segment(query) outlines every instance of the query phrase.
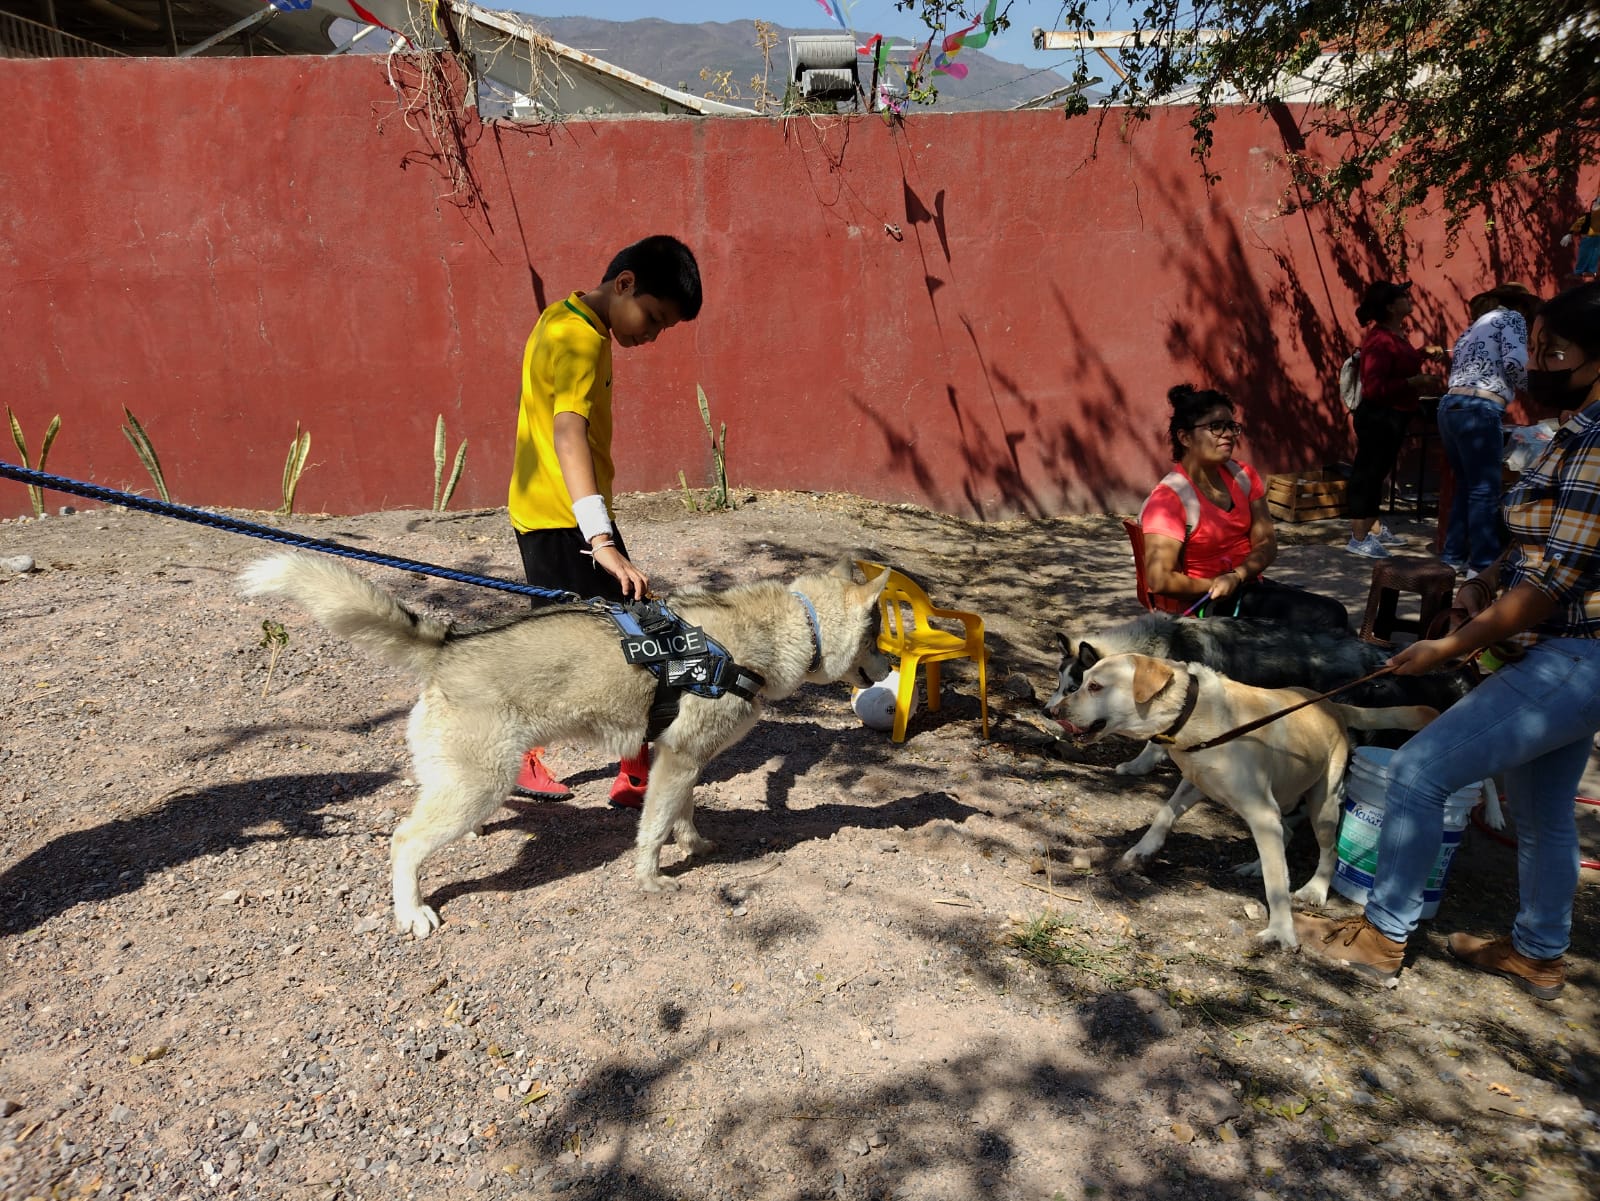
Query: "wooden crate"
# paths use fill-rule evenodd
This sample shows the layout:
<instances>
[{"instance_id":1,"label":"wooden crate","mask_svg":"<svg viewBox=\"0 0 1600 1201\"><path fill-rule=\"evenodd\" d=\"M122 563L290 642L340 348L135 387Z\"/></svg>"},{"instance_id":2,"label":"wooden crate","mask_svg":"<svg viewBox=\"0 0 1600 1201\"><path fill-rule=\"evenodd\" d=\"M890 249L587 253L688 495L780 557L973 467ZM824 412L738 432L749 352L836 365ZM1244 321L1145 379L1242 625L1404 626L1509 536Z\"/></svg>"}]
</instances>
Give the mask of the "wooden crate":
<instances>
[{"instance_id":1,"label":"wooden crate","mask_svg":"<svg viewBox=\"0 0 1600 1201\"><path fill-rule=\"evenodd\" d=\"M1275 519L1292 523L1342 517L1345 513L1347 483L1335 472L1324 468L1302 472L1271 475L1266 480L1266 495L1269 511Z\"/></svg>"}]
</instances>

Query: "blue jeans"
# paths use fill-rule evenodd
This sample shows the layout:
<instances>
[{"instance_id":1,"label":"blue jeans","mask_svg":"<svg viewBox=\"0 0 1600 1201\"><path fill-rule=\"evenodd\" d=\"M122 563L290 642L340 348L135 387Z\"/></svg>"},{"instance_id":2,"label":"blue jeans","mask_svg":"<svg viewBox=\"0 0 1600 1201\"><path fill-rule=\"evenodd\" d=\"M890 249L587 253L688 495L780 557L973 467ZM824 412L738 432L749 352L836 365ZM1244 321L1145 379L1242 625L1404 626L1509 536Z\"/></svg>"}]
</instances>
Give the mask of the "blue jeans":
<instances>
[{"instance_id":1,"label":"blue jeans","mask_svg":"<svg viewBox=\"0 0 1600 1201\"><path fill-rule=\"evenodd\" d=\"M1580 862L1573 801L1600 723L1600 639L1552 638L1535 644L1521 661L1500 667L1467 696L1410 739L1391 759L1384 817L1380 833L1374 885L1365 909L1368 920L1389 938L1403 942L1420 921L1424 885L1442 845L1444 804L1449 794L1489 776L1504 775L1506 796L1516 827L1520 905L1512 930L1512 942L1523 955L1541 959L1558 957L1567 950Z\"/></svg>"},{"instance_id":2,"label":"blue jeans","mask_svg":"<svg viewBox=\"0 0 1600 1201\"><path fill-rule=\"evenodd\" d=\"M1502 427L1503 408L1485 398L1448 393L1438 403L1438 423L1443 451L1456 481L1441 558L1453 563L1465 563L1474 570L1483 570L1499 556L1504 544L1500 513L1502 483L1501 468L1504 439Z\"/></svg>"},{"instance_id":3,"label":"blue jeans","mask_svg":"<svg viewBox=\"0 0 1600 1201\"><path fill-rule=\"evenodd\" d=\"M1600 268L1600 236L1590 235L1579 239L1575 273L1581 275L1595 275Z\"/></svg>"}]
</instances>

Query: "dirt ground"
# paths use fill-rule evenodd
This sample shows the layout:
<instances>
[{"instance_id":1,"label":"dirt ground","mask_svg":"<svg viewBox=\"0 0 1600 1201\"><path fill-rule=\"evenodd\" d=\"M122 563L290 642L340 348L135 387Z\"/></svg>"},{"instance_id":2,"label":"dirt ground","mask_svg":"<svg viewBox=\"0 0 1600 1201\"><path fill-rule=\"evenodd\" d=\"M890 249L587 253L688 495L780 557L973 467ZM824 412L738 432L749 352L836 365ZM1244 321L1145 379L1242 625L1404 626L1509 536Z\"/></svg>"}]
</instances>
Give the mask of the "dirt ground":
<instances>
[{"instance_id":1,"label":"dirt ground","mask_svg":"<svg viewBox=\"0 0 1600 1201\"><path fill-rule=\"evenodd\" d=\"M1115 517L981 524L846 497L759 493L733 512L688 513L674 495L624 497L621 523L658 588L787 574L853 553L894 562L928 582L937 602L984 614L991 654L991 739L980 737L974 673L952 664L942 711L921 714L900 746L854 719L844 687L802 690L711 766L699 791L700 826L722 849L705 862L663 857L681 892L643 896L630 875L634 815L606 805L609 765L580 749L555 748L551 762L577 789L571 802L509 804L479 837L428 862L422 888L446 924L423 943L392 932L386 838L413 798L402 734L416 687L312 626L297 610L238 599L232 576L268 543L173 520L106 508L0 524L0 560L31 556L29 573L0 572L0 1197L351 1198L905 1199L1592 1197L1600 1193L1599 875L1583 876L1567 994L1549 1005L1449 960L1445 932L1504 930L1515 907L1515 852L1469 827L1437 920L1424 926L1397 991L1362 986L1305 954L1257 950L1262 887L1229 871L1255 854L1242 822L1207 805L1186 817L1145 877L1109 871L1176 781L1170 767L1142 781L1110 774L1130 744L1076 748L1051 736L1035 712L1053 684L1055 630L1090 631L1134 615L1127 547ZM238 516L414 560L520 580L505 514L390 512L350 518ZM1312 583L1360 609L1369 572L1330 524L1283 527L1282 577ZM365 569L408 600L470 620L511 612L519 598L405 572ZM1296 881L1312 870L1311 838L1290 845ZM1580 811L1588 855L1600 852L1594 810ZM263 620L288 629L275 665Z\"/></svg>"}]
</instances>

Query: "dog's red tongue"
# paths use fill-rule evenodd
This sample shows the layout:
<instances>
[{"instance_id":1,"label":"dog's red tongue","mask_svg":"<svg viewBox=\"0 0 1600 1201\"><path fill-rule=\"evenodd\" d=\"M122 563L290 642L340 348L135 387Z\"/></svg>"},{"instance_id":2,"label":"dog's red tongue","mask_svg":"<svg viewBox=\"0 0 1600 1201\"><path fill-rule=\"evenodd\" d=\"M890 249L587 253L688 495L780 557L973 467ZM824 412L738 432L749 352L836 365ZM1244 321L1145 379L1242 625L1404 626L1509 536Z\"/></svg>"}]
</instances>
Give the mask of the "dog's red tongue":
<instances>
[{"instance_id":1,"label":"dog's red tongue","mask_svg":"<svg viewBox=\"0 0 1600 1201\"><path fill-rule=\"evenodd\" d=\"M1065 718L1057 717L1056 719L1059 725L1068 733L1074 735L1080 735L1085 732L1083 728L1077 726Z\"/></svg>"}]
</instances>

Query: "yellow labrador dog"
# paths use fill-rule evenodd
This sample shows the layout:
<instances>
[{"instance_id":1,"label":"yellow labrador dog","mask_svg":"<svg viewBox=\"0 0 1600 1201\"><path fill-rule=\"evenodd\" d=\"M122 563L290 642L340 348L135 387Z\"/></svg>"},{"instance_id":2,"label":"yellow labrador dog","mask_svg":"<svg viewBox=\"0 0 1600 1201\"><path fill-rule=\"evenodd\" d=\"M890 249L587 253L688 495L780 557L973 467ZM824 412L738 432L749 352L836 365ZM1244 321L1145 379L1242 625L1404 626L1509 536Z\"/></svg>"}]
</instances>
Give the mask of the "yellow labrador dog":
<instances>
[{"instance_id":1,"label":"yellow labrador dog","mask_svg":"<svg viewBox=\"0 0 1600 1201\"><path fill-rule=\"evenodd\" d=\"M398 927L424 939L441 923L438 914L421 900L418 872L427 856L477 828L504 803L527 747L580 741L617 755L632 753L644 741L656 691L656 676L625 656L618 628L604 612L586 605L550 605L480 629L462 629L415 612L336 560L283 553L254 562L240 577L246 595L281 595L305 609L319 624L424 681L407 733L420 792L411 814L396 828L391 845L393 904ZM745 674L761 681L753 696L682 694L676 715L657 736L637 837L636 879L647 892L679 887L660 873L659 854L670 836L690 856L715 849L693 823L693 790L709 760L750 731L766 702L788 696L804 684L847 680L864 687L887 675L890 664L877 645L880 619L877 603L886 575L860 585L845 571L802 576L790 583L759 581L720 592L690 590L671 597L671 610L721 645Z\"/></svg>"},{"instance_id":2,"label":"yellow labrador dog","mask_svg":"<svg viewBox=\"0 0 1600 1201\"><path fill-rule=\"evenodd\" d=\"M1224 803L1247 822L1260 855L1269 911L1268 925L1255 937L1288 948L1296 947L1281 817L1305 800L1321 851L1318 869L1293 898L1318 906L1325 902L1334 870L1343 778L1350 754L1347 729L1420 729L1438 714L1426 705L1366 710L1322 700L1241 736L1210 749L1187 749L1316 695L1302 688L1264 689L1240 684L1206 667L1133 654L1103 658L1084 673L1081 687L1064 698L1063 726L1094 741L1107 734L1162 741L1184 778L1142 838L1121 860L1123 867L1141 866L1161 848L1175 820L1204 796Z\"/></svg>"}]
</instances>

